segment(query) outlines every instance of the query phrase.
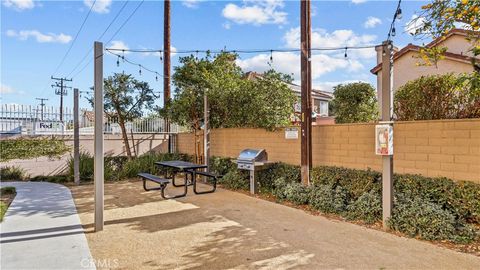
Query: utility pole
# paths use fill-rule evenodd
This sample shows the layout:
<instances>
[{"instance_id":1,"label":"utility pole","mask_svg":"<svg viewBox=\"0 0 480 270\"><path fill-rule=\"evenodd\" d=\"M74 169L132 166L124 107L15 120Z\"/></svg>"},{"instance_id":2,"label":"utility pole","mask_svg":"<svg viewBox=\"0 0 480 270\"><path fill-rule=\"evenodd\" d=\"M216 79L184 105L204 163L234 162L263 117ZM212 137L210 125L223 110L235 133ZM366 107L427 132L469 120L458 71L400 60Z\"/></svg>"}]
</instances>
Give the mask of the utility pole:
<instances>
[{"instance_id":1,"label":"utility pole","mask_svg":"<svg viewBox=\"0 0 480 270\"><path fill-rule=\"evenodd\" d=\"M311 0L301 0L301 5L300 9L301 17L301 91L301 180L304 185L310 185L310 171L312 164L312 142L311 121L312 113L311 90L311 17L310 12L311 4Z\"/></svg>"},{"instance_id":2,"label":"utility pole","mask_svg":"<svg viewBox=\"0 0 480 270\"><path fill-rule=\"evenodd\" d=\"M49 100L45 98L36 98L36 100L40 100L41 112L41 121L43 121L44 110L45 104L44 102Z\"/></svg>"},{"instance_id":3,"label":"utility pole","mask_svg":"<svg viewBox=\"0 0 480 270\"><path fill-rule=\"evenodd\" d=\"M163 84L164 98L164 107L166 107L170 101L171 96L170 91L171 93L170 82L170 64L171 66L170 57L170 0L164 0L164 55L163 80L164 86ZM168 118L165 118L164 121L165 132L167 132L168 138L168 152L171 153L172 151L171 143L170 138L171 140L171 134L169 134L170 130L170 123Z\"/></svg>"},{"instance_id":4,"label":"utility pole","mask_svg":"<svg viewBox=\"0 0 480 270\"><path fill-rule=\"evenodd\" d=\"M57 87L56 91L55 89L55 94L58 95L60 95L60 122L64 123L63 122L63 96L66 96L67 94L67 89L70 88L71 90L71 87L67 87L65 83L63 82L71 82L72 80L73 79L60 78L56 78L52 76L51 77L52 80L60 81L60 85L58 82L54 85L51 86L53 87Z\"/></svg>"}]
</instances>

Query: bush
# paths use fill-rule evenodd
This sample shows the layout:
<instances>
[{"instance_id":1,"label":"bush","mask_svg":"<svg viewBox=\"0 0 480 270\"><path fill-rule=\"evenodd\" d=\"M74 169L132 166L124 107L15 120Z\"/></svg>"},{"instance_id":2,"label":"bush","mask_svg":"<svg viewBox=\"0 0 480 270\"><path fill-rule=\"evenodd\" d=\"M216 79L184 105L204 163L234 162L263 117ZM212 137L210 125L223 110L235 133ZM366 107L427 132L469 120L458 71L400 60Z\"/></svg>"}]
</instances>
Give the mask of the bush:
<instances>
[{"instance_id":1,"label":"bush","mask_svg":"<svg viewBox=\"0 0 480 270\"><path fill-rule=\"evenodd\" d=\"M218 175L224 175L231 171L235 170L237 169L237 165L233 162L231 158L217 157L211 157L210 162L210 171L211 171Z\"/></svg>"},{"instance_id":2,"label":"bush","mask_svg":"<svg viewBox=\"0 0 480 270\"><path fill-rule=\"evenodd\" d=\"M301 183L288 181L283 177L274 180L273 196L274 194L278 200L286 200L298 205L306 204L308 203L310 191L308 187L303 186Z\"/></svg>"},{"instance_id":3,"label":"bush","mask_svg":"<svg viewBox=\"0 0 480 270\"><path fill-rule=\"evenodd\" d=\"M439 75L423 76L415 80L408 82L396 91L394 99L394 109L397 119L406 121L417 120L445 119L468 118L476 118L480 117L480 88L474 82L478 81L478 73L474 72L470 74L462 74L456 75L452 73L443 75Z\"/></svg>"},{"instance_id":4,"label":"bush","mask_svg":"<svg viewBox=\"0 0 480 270\"><path fill-rule=\"evenodd\" d=\"M61 183L65 183L70 182L74 179L71 178L67 175L50 175L48 176L42 175L40 176L36 176L32 178L29 179L29 181L36 182L44 182Z\"/></svg>"},{"instance_id":5,"label":"bush","mask_svg":"<svg viewBox=\"0 0 480 270\"><path fill-rule=\"evenodd\" d=\"M38 138L34 139L26 138L20 138L18 139L0 140L0 161L6 161L16 159L30 159L38 157L46 156L50 158L59 157L66 153L70 152L70 147L66 146L64 141L54 138Z\"/></svg>"},{"instance_id":6,"label":"bush","mask_svg":"<svg viewBox=\"0 0 480 270\"><path fill-rule=\"evenodd\" d=\"M247 171L239 171L233 170L235 171L230 171L223 176L223 177L219 179L219 183L223 185L226 188L234 190L248 190L249 188L248 173Z\"/></svg>"},{"instance_id":7,"label":"bush","mask_svg":"<svg viewBox=\"0 0 480 270\"><path fill-rule=\"evenodd\" d=\"M406 234L411 237L417 236L423 239L430 240L450 240L456 242L468 242L472 241L477 237L474 228L455 218L454 214L438 205L425 198L417 197L411 197L401 193L396 196L392 216L388 222L389 226L393 229Z\"/></svg>"},{"instance_id":8,"label":"bush","mask_svg":"<svg viewBox=\"0 0 480 270\"><path fill-rule=\"evenodd\" d=\"M126 179L136 177L139 172L149 173L154 175L159 173L159 167L154 163L159 161L180 160L190 161L192 159L188 156L183 154L167 153L147 153L138 157L137 157L130 160L126 160L122 166L119 170L118 177L120 179ZM169 173L172 171L168 169L164 169L163 173Z\"/></svg>"},{"instance_id":9,"label":"bush","mask_svg":"<svg viewBox=\"0 0 480 270\"><path fill-rule=\"evenodd\" d=\"M313 168L311 176L311 180L313 184L324 185L329 185L334 187L339 186L343 187L348 192L348 196L351 200L355 201L363 194L370 191L379 192L381 191L381 174L371 170L359 170L336 167L320 166Z\"/></svg>"},{"instance_id":10,"label":"bush","mask_svg":"<svg viewBox=\"0 0 480 270\"><path fill-rule=\"evenodd\" d=\"M316 185L312 187L311 195L309 199L311 206L315 209L325 213L329 213L342 214L346 209L348 201L348 196L347 192L344 188L340 186L334 187L330 185Z\"/></svg>"},{"instance_id":11,"label":"bush","mask_svg":"<svg viewBox=\"0 0 480 270\"><path fill-rule=\"evenodd\" d=\"M431 178L418 175L394 175L394 189L395 193L402 193L412 197L416 197L425 198L432 202L453 213L457 218L472 222L480 223L480 185L470 182L460 181L462 182L455 182L449 179L443 177L437 178Z\"/></svg>"},{"instance_id":12,"label":"bush","mask_svg":"<svg viewBox=\"0 0 480 270\"><path fill-rule=\"evenodd\" d=\"M382 219L382 201L381 196L379 193L372 190L372 191L363 194L354 202L347 206L347 210L345 214L345 217L350 220L359 220L363 221L368 224L372 224Z\"/></svg>"},{"instance_id":13,"label":"bush","mask_svg":"<svg viewBox=\"0 0 480 270\"><path fill-rule=\"evenodd\" d=\"M6 195L15 194L16 192L16 188L11 186L8 186L0 188L0 194L2 195Z\"/></svg>"},{"instance_id":14,"label":"bush","mask_svg":"<svg viewBox=\"0 0 480 270\"><path fill-rule=\"evenodd\" d=\"M378 108L375 89L371 84L363 82L353 82L355 83L341 84L334 87L333 99L330 104L332 114L335 115L335 123L341 123L369 122L378 119Z\"/></svg>"},{"instance_id":15,"label":"bush","mask_svg":"<svg viewBox=\"0 0 480 270\"><path fill-rule=\"evenodd\" d=\"M94 174L94 158L87 152L82 151L80 154L79 171L80 177L80 181L92 181ZM104 180L113 180L118 179L118 175L115 170L122 167L122 158L114 157L106 157L104 160ZM72 156L68 162L68 177L70 181L73 181L74 175L74 160ZM42 181L49 181L47 177L45 180L39 180Z\"/></svg>"},{"instance_id":16,"label":"bush","mask_svg":"<svg viewBox=\"0 0 480 270\"><path fill-rule=\"evenodd\" d=\"M257 180L259 185L259 191L266 193L272 193L274 188L276 188L275 183L277 179L281 178L285 179L286 183L293 182L301 182L300 171L300 167L298 166L288 164L279 162L280 163L274 163L269 166L264 170L259 171L256 175Z\"/></svg>"},{"instance_id":17,"label":"bush","mask_svg":"<svg viewBox=\"0 0 480 270\"><path fill-rule=\"evenodd\" d=\"M4 181L9 180L15 180L19 181L23 180L27 177L26 172L23 168L16 166L8 166L0 168L0 180Z\"/></svg>"}]
</instances>

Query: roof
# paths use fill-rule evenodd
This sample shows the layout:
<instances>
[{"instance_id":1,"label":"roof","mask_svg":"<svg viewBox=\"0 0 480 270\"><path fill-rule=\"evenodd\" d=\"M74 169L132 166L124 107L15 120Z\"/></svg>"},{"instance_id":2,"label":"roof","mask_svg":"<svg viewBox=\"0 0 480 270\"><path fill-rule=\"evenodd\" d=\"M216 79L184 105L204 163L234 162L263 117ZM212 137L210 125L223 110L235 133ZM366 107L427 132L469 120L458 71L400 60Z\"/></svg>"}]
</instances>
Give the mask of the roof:
<instances>
[{"instance_id":1,"label":"roof","mask_svg":"<svg viewBox=\"0 0 480 270\"><path fill-rule=\"evenodd\" d=\"M327 100L331 100L333 98L333 94L329 92L316 89L312 89L312 98L317 99ZM263 78L262 74L252 71L250 71L245 74L246 79ZM285 82L294 93L301 94L301 86L296 84Z\"/></svg>"},{"instance_id":2,"label":"roof","mask_svg":"<svg viewBox=\"0 0 480 270\"><path fill-rule=\"evenodd\" d=\"M453 35L461 35L466 36L470 33L472 33L472 31L461 29L453 29L448 32L445 36L439 37L429 43L424 47L431 48L439 44L448 38ZM397 52L393 56L394 61L399 58L411 51L415 52L419 52L423 47L411 43L406 46ZM468 56L460 54L449 52L444 53L445 58L463 62L470 63L473 57ZM370 70L371 73L376 74L382 69L382 63L378 63L374 68Z\"/></svg>"}]
</instances>

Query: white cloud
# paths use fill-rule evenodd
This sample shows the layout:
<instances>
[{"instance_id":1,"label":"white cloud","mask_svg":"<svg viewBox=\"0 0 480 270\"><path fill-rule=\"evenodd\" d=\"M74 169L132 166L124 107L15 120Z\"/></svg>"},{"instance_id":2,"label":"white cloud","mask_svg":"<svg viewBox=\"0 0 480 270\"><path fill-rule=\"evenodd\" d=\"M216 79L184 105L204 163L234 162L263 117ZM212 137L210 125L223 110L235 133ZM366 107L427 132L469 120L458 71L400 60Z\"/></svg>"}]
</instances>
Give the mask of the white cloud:
<instances>
[{"instance_id":1,"label":"white cloud","mask_svg":"<svg viewBox=\"0 0 480 270\"><path fill-rule=\"evenodd\" d=\"M143 52L142 55L147 57L152 56L159 58L160 58L161 55L163 58L163 53L156 51L158 52ZM177 55L177 49L175 47L171 46L170 47L170 55L173 56ZM141 49L147 50L147 48L141 47Z\"/></svg>"},{"instance_id":2,"label":"white cloud","mask_svg":"<svg viewBox=\"0 0 480 270\"><path fill-rule=\"evenodd\" d=\"M227 29L227 30L231 29L231 24L228 22L226 22L222 24L223 28Z\"/></svg>"},{"instance_id":3,"label":"white cloud","mask_svg":"<svg viewBox=\"0 0 480 270\"><path fill-rule=\"evenodd\" d=\"M12 8L19 11L35 8L35 4L33 0L2 0L2 3L5 7Z\"/></svg>"},{"instance_id":4,"label":"white cloud","mask_svg":"<svg viewBox=\"0 0 480 270\"><path fill-rule=\"evenodd\" d=\"M405 32L407 32L412 35L414 35L417 31L423 27L426 20L424 17L419 17L419 16L414 14L413 16L412 14L411 20L406 23L404 28Z\"/></svg>"},{"instance_id":5,"label":"white cloud","mask_svg":"<svg viewBox=\"0 0 480 270\"><path fill-rule=\"evenodd\" d=\"M7 30L6 35L10 37L15 37L19 39L20 40L26 40L30 38L30 37L35 38L37 42L42 43L60 43L64 44L69 43L72 39L72 37L68 35L61 33L60 34L48 33L45 34L40 32L37 30L23 30L16 32L18 31L12 30Z\"/></svg>"},{"instance_id":6,"label":"white cloud","mask_svg":"<svg viewBox=\"0 0 480 270\"><path fill-rule=\"evenodd\" d=\"M199 4L200 4L201 0L182 0L182 5L183 5L189 8L198 8Z\"/></svg>"},{"instance_id":7,"label":"white cloud","mask_svg":"<svg viewBox=\"0 0 480 270\"><path fill-rule=\"evenodd\" d=\"M367 28L373 28L382 23L381 19L380 19L376 17L369 16L365 22L364 23L364 27Z\"/></svg>"},{"instance_id":8,"label":"white cloud","mask_svg":"<svg viewBox=\"0 0 480 270\"><path fill-rule=\"evenodd\" d=\"M7 85L1 84L0 87L0 94L12 94L17 93L17 91L11 87Z\"/></svg>"},{"instance_id":9,"label":"white cloud","mask_svg":"<svg viewBox=\"0 0 480 270\"><path fill-rule=\"evenodd\" d=\"M352 0L352 3L357 4L359 4L367 2L367 0Z\"/></svg>"},{"instance_id":10,"label":"white cloud","mask_svg":"<svg viewBox=\"0 0 480 270\"><path fill-rule=\"evenodd\" d=\"M366 45L371 43L375 41L377 37L374 35L359 35L355 34L352 30L336 30L330 33L323 29L314 29L312 32L312 48L321 47L338 47L351 46ZM298 26L297 28L293 28L286 32L284 38L287 47L292 48L299 48L300 44L300 29Z\"/></svg>"},{"instance_id":11,"label":"white cloud","mask_svg":"<svg viewBox=\"0 0 480 270\"><path fill-rule=\"evenodd\" d=\"M91 11L102 14L109 13L112 2L112 0L96 0L96 1ZM90 8L94 2L94 0L84 0L84 3L86 7Z\"/></svg>"},{"instance_id":12,"label":"white cloud","mask_svg":"<svg viewBox=\"0 0 480 270\"><path fill-rule=\"evenodd\" d=\"M110 49L114 49L116 51L113 51L114 53L119 54L126 55L130 53L129 51L125 51L123 52L118 50L126 50L130 49L128 45L122 41L119 40L115 40L111 42L108 48ZM112 55L111 53L110 55Z\"/></svg>"},{"instance_id":13,"label":"white cloud","mask_svg":"<svg viewBox=\"0 0 480 270\"><path fill-rule=\"evenodd\" d=\"M243 71L250 71L263 72L272 68L283 73L290 74L297 80L300 78L300 56L298 53L288 52L272 52L273 60L270 64L270 54L261 54L245 59L238 59L237 64L241 67ZM312 79L314 80L327 73L342 69L348 72L358 72L364 69L363 65L359 60L353 59L346 59L342 57L336 57L325 54L314 54L312 57Z\"/></svg>"},{"instance_id":14,"label":"white cloud","mask_svg":"<svg viewBox=\"0 0 480 270\"><path fill-rule=\"evenodd\" d=\"M227 4L222 11L222 15L226 18L238 24L251 24L255 25L270 24L285 24L287 21L287 13L281 10L284 6L283 0L268 0L264 1L252 0L244 0L241 6L231 3Z\"/></svg>"}]
</instances>

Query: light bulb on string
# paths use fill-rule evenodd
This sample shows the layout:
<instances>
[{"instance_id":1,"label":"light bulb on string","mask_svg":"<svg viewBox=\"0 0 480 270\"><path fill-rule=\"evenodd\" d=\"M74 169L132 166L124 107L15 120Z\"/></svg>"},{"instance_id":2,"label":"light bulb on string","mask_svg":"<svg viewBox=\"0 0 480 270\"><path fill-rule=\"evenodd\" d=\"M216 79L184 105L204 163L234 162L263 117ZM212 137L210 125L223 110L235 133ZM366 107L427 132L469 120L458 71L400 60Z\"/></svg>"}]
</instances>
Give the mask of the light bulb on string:
<instances>
[{"instance_id":1,"label":"light bulb on string","mask_svg":"<svg viewBox=\"0 0 480 270\"><path fill-rule=\"evenodd\" d=\"M117 56L117 61L116 62L118 68L120 64L119 58L120 60L120 56Z\"/></svg>"},{"instance_id":2,"label":"light bulb on string","mask_svg":"<svg viewBox=\"0 0 480 270\"><path fill-rule=\"evenodd\" d=\"M393 26L391 34L392 36L396 36L396 31L395 26Z\"/></svg>"},{"instance_id":3,"label":"light bulb on string","mask_svg":"<svg viewBox=\"0 0 480 270\"><path fill-rule=\"evenodd\" d=\"M345 47L344 57L347 58L348 57L347 52L348 47Z\"/></svg>"},{"instance_id":4,"label":"light bulb on string","mask_svg":"<svg viewBox=\"0 0 480 270\"><path fill-rule=\"evenodd\" d=\"M141 77L142 74L142 72L141 67L143 66L139 65L139 74Z\"/></svg>"},{"instance_id":5,"label":"light bulb on string","mask_svg":"<svg viewBox=\"0 0 480 270\"><path fill-rule=\"evenodd\" d=\"M402 17L402 12L401 8L398 8L396 15L396 19L397 17L400 21L401 20L403 16Z\"/></svg>"},{"instance_id":6,"label":"light bulb on string","mask_svg":"<svg viewBox=\"0 0 480 270\"><path fill-rule=\"evenodd\" d=\"M271 53L270 58L270 62L273 62L273 50L271 50L270 53Z\"/></svg>"},{"instance_id":7,"label":"light bulb on string","mask_svg":"<svg viewBox=\"0 0 480 270\"><path fill-rule=\"evenodd\" d=\"M126 50L122 49L122 61L125 62L125 51Z\"/></svg>"},{"instance_id":8,"label":"light bulb on string","mask_svg":"<svg viewBox=\"0 0 480 270\"><path fill-rule=\"evenodd\" d=\"M156 72L155 80L158 81L158 73Z\"/></svg>"}]
</instances>

